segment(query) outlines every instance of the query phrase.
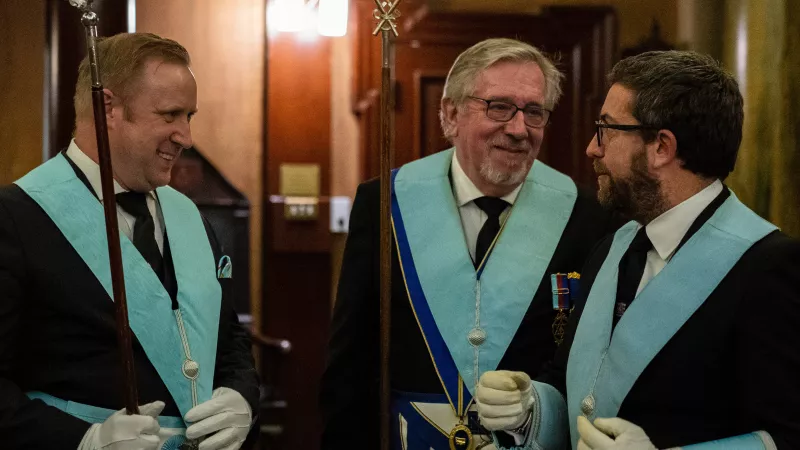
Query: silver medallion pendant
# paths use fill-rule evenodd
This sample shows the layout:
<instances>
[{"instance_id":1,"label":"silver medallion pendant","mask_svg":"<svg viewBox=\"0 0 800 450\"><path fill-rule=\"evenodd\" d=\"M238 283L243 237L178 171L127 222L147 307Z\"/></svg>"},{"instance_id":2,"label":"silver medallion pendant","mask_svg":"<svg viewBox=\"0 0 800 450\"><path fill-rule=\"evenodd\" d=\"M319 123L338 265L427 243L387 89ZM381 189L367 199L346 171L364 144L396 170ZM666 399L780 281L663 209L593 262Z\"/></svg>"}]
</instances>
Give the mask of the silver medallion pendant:
<instances>
[{"instance_id":1,"label":"silver medallion pendant","mask_svg":"<svg viewBox=\"0 0 800 450\"><path fill-rule=\"evenodd\" d=\"M595 409L595 399L591 393L582 400L581 405L581 411L586 418L587 418L593 414Z\"/></svg>"},{"instance_id":2,"label":"silver medallion pendant","mask_svg":"<svg viewBox=\"0 0 800 450\"><path fill-rule=\"evenodd\" d=\"M470 344L476 347L482 345L486 340L487 336L485 331L478 327L474 327L468 334L468 340Z\"/></svg>"},{"instance_id":3,"label":"silver medallion pendant","mask_svg":"<svg viewBox=\"0 0 800 450\"><path fill-rule=\"evenodd\" d=\"M182 372L185 377L190 380L195 380L199 375L199 364L195 361L190 359L186 359L182 366Z\"/></svg>"}]
</instances>

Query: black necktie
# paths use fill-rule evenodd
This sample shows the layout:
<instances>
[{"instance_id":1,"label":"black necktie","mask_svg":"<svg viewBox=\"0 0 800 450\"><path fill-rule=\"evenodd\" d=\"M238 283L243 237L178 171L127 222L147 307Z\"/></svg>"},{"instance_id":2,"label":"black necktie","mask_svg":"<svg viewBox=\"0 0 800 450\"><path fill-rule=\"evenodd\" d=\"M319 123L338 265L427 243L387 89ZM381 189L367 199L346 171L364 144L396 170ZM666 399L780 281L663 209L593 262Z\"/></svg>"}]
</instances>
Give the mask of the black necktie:
<instances>
[{"instance_id":1,"label":"black necktie","mask_svg":"<svg viewBox=\"0 0 800 450\"><path fill-rule=\"evenodd\" d=\"M500 223L499 219L501 214L509 204L509 203L499 198L484 196L474 200L474 203L488 215L487 219L479 232L476 245L476 251L474 264L476 268L480 265L492 243L500 230Z\"/></svg>"},{"instance_id":2,"label":"black necktie","mask_svg":"<svg viewBox=\"0 0 800 450\"><path fill-rule=\"evenodd\" d=\"M613 322L613 326L615 326L635 297L645 269L648 251L652 248L652 244L646 233L646 227L640 228L625 254L623 256L619 265L619 273L616 302Z\"/></svg>"},{"instance_id":3,"label":"black necktie","mask_svg":"<svg viewBox=\"0 0 800 450\"><path fill-rule=\"evenodd\" d=\"M147 206L146 198L147 194L133 191L116 194L116 201L124 210L135 217L135 222L132 242L160 278L163 278L162 269L163 259L155 238L155 224L152 216Z\"/></svg>"}]
</instances>

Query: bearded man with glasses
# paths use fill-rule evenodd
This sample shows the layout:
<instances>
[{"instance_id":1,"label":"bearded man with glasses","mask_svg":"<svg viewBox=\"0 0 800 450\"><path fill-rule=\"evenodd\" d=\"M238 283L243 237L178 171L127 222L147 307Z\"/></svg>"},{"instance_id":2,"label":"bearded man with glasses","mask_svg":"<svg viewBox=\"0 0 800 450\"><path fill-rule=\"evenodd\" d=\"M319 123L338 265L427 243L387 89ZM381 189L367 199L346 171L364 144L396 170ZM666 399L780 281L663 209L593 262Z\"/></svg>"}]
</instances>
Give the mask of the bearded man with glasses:
<instances>
[{"instance_id":1,"label":"bearded man with glasses","mask_svg":"<svg viewBox=\"0 0 800 450\"><path fill-rule=\"evenodd\" d=\"M395 240L392 286L392 339L391 364L393 447L398 449L509 448L529 441L530 405L517 409L513 402L530 392L530 381L553 356L558 337L553 334L554 321L569 308L568 274L579 271L592 246L613 226L609 214L602 210L592 193L579 190L571 179L536 160L551 112L560 98L562 74L537 48L511 39L491 39L475 45L458 56L447 78L440 113L443 132L455 147L400 167L393 175L393 216ZM330 337L328 366L322 382L322 405L326 420L323 449L378 449L379 324L378 261L379 185L375 179L360 185L354 202ZM478 399L494 406L498 416L481 424L477 420L475 396L482 373L493 370L488 386L504 386L509 390ZM499 430L494 444L490 431Z\"/></svg>"},{"instance_id":2,"label":"bearded man with glasses","mask_svg":"<svg viewBox=\"0 0 800 450\"><path fill-rule=\"evenodd\" d=\"M529 398L536 398L534 413L547 427L536 425L537 442L553 442L559 436L577 450L653 450L666 448L760 450L800 448L800 424L795 407L800 401L800 352L796 349L800 338L800 242L786 235L741 203L723 181L735 167L744 117L743 99L736 80L710 57L689 51L647 52L618 62L609 75L610 86L597 125L597 134L585 151L594 161L601 203L628 216L631 221L599 243L586 263L581 286L587 297L577 305L553 364L535 381ZM529 448L562 449L566 446L533 445ZM564 397L542 395L556 388Z\"/></svg>"}]
</instances>

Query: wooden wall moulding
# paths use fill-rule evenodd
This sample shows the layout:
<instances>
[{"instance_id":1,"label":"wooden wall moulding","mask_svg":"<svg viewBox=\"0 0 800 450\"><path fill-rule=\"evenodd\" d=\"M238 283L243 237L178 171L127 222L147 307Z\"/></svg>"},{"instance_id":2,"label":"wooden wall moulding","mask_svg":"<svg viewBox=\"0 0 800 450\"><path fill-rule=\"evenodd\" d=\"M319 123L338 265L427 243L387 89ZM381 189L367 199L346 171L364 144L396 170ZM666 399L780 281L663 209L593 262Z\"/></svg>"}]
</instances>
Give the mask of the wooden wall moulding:
<instances>
[{"instance_id":1,"label":"wooden wall moulding","mask_svg":"<svg viewBox=\"0 0 800 450\"><path fill-rule=\"evenodd\" d=\"M486 14L431 11L422 1L403 3L400 35L396 42L395 57L396 102L395 106L396 122L395 167L448 147L439 127L438 108L446 74L459 53L479 41L493 37L511 37L533 44L555 59L559 68L565 75L563 86L564 94L554 112L543 143L539 159L588 186L595 183L590 161L583 152L594 132L593 125L606 92L605 76L618 58L616 11L610 7L546 7L540 15L517 14ZM368 24L375 3L359 0L355 3L356 25L354 32L354 49L353 112L358 116L360 132L361 179L377 176L379 135L380 41L371 35L371 29L363 24Z\"/></svg>"}]
</instances>

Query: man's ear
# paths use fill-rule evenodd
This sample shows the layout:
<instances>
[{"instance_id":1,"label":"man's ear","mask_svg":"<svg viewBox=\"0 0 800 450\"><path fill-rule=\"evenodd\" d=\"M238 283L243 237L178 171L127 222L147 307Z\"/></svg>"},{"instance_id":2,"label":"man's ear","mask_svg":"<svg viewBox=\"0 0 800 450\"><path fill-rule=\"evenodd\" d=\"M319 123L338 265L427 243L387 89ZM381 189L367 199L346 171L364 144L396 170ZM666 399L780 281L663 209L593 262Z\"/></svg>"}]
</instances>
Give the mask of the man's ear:
<instances>
[{"instance_id":1,"label":"man's ear","mask_svg":"<svg viewBox=\"0 0 800 450\"><path fill-rule=\"evenodd\" d=\"M103 93L105 110L107 125L110 129L114 127L114 120L118 118L122 114L121 108L122 106L118 98L110 89L104 88ZM120 107L115 110L115 106Z\"/></svg>"},{"instance_id":2,"label":"man's ear","mask_svg":"<svg viewBox=\"0 0 800 450\"><path fill-rule=\"evenodd\" d=\"M457 121L458 109L452 99L448 98L442 98L441 103L440 116L443 133L446 138L451 139L455 138L458 132Z\"/></svg>"},{"instance_id":3,"label":"man's ear","mask_svg":"<svg viewBox=\"0 0 800 450\"><path fill-rule=\"evenodd\" d=\"M659 130L655 139L652 144L657 144L654 152L652 156L653 160L653 168L658 169L666 166L676 161L677 159L677 140L673 132L667 129Z\"/></svg>"}]
</instances>

